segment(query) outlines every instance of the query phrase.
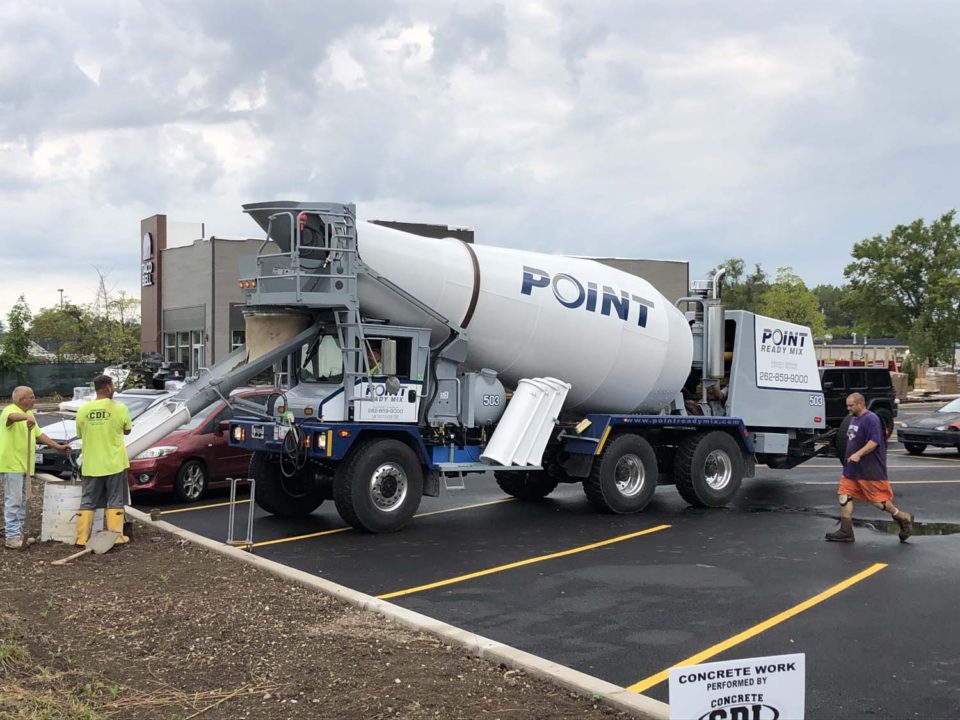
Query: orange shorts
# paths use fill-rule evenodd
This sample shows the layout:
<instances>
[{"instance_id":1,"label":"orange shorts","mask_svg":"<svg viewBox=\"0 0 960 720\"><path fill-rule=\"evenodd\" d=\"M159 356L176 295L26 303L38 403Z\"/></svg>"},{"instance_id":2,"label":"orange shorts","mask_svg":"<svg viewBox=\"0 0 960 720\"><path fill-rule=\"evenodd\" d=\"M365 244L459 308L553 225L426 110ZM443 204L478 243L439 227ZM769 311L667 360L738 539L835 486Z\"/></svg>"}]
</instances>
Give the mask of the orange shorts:
<instances>
[{"instance_id":1,"label":"orange shorts","mask_svg":"<svg viewBox=\"0 0 960 720\"><path fill-rule=\"evenodd\" d=\"M837 495L847 495L855 499L872 503L881 503L892 500L894 495L890 483L886 480L857 480L841 476Z\"/></svg>"}]
</instances>

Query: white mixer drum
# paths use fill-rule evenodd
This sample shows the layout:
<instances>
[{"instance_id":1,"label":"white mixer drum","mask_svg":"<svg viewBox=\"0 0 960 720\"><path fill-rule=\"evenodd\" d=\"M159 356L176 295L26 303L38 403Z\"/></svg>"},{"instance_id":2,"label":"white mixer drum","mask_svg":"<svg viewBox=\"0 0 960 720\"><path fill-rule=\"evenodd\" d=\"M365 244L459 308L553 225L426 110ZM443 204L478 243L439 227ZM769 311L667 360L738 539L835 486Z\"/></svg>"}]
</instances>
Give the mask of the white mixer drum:
<instances>
[{"instance_id":1,"label":"white mixer drum","mask_svg":"<svg viewBox=\"0 0 960 720\"><path fill-rule=\"evenodd\" d=\"M692 335L684 315L646 280L591 260L463 243L457 240L425 238L360 221L357 228L359 255L369 266L453 322L466 326L470 343L466 364L472 369L493 368L507 385L515 385L523 377L551 376L572 384L564 409L580 412L658 412L674 398L688 376L692 355ZM434 344L446 337L447 330L376 282L361 276L359 291L363 313L395 323L433 328Z\"/></svg>"}]
</instances>

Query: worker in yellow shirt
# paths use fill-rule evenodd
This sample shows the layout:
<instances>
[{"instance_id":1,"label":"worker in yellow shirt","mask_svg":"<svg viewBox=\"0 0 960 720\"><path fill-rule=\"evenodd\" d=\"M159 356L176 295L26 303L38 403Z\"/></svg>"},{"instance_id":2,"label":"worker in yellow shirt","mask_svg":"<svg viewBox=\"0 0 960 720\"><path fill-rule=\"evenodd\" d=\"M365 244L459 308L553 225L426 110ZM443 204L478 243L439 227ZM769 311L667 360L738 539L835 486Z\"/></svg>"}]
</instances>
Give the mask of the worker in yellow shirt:
<instances>
[{"instance_id":1,"label":"worker in yellow shirt","mask_svg":"<svg viewBox=\"0 0 960 720\"><path fill-rule=\"evenodd\" d=\"M13 390L11 403L0 412L0 479L3 483L5 532L5 547L11 549L23 548L27 504L27 478L35 472L36 440L63 452L69 452L69 446L57 443L42 433L34 418L33 407L35 403L34 391L30 387L20 386Z\"/></svg>"},{"instance_id":2,"label":"worker in yellow shirt","mask_svg":"<svg viewBox=\"0 0 960 720\"><path fill-rule=\"evenodd\" d=\"M107 530L118 533L117 544L128 542L129 538L123 534L124 508L127 492L127 470L129 463L124 438L132 429L130 413L126 406L113 400L114 388L112 377L99 374L93 381L96 397L79 408L76 421L77 432L82 442L82 499L77 521L77 545L85 546L90 536L95 508L105 507L105 522Z\"/></svg>"}]
</instances>

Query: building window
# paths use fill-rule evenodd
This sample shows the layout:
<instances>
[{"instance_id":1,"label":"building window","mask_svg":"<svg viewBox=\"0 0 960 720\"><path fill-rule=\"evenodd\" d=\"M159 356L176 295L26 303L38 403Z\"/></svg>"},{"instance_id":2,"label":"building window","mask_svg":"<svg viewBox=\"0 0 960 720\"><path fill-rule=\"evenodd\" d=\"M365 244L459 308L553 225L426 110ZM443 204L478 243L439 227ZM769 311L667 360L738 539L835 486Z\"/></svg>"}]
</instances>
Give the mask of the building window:
<instances>
[{"instance_id":1,"label":"building window","mask_svg":"<svg viewBox=\"0 0 960 720\"><path fill-rule=\"evenodd\" d=\"M190 373L196 373L203 364L203 337L201 331L164 333L164 359L169 362L175 362L182 363Z\"/></svg>"},{"instance_id":2,"label":"building window","mask_svg":"<svg viewBox=\"0 0 960 720\"><path fill-rule=\"evenodd\" d=\"M169 362L175 362L177 358L177 354L176 333L164 333L164 359Z\"/></svg>"},{"instance_id":3,"label":"building window","mask_svg":"<svg viewBox=\"0 0 960 720\"><path fill-rule=\"evenodd\" d=\"M245 344L245 330L233 330L231 334L231 343L230 348L231 352L235 350L241 346Z\"/></svg>"}]
</instances>

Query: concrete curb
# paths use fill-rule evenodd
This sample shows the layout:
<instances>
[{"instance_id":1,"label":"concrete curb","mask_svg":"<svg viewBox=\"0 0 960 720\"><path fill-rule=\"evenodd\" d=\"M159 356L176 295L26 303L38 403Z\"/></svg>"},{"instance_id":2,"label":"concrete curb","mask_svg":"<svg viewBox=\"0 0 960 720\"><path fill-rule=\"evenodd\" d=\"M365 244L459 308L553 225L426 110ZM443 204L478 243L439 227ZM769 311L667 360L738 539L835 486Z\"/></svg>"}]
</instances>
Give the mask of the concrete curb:
<instances>
[{"instance_id":1,"label":"concrete curb","mask_svg":"<svg viewBox=\"0 0 960 720\"><path fill-rule=\"evenodd\" d=\"M210 539L161 520L153 522L147 514L128 506L126 510L128 515L151 527L162 530L218 553L252 565L286 581L333 596L356 607L379 614L412 629L433 635L476 656L502 663L511 668L521 670L589 698L595 698L612 707L646 720L669 720L669 705L584 673L382 600L318 577Z\"/></svg>"}]
</instances>

